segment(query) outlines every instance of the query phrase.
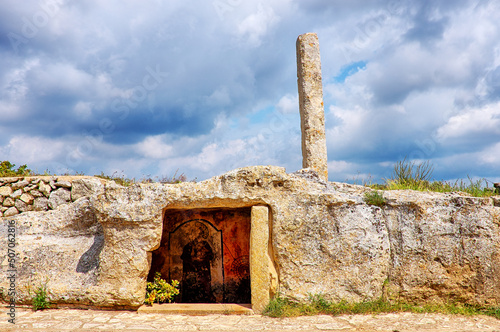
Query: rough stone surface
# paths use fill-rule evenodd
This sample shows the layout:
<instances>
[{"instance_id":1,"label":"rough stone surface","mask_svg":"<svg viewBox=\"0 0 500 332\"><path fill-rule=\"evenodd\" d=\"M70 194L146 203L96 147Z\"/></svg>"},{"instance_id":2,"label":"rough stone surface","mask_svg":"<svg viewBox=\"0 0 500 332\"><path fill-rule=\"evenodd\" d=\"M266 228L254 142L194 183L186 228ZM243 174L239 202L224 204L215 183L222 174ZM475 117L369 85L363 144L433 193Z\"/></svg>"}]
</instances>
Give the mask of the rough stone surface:
<instances>
[{"instance_id":1,"label":"rough stone surface","mask_svg":"<svg viewBox=\"0 0 500 332\"><path fill-rule=\"evenodd\" d=\"M29 204L28 204L23 201L19 199L18 198L15 202L15 207L16 207L18 211L23 212L29 211L33 210L33 206Z\"/></svg>"},{"instance_id":2,"label":"rough stone surface","mask_svg":"<svg viewBox=\"0 0 500 332\"><path fill-rule=\"evenodd\" d=\"M58 180L55 184L56 187L71 188L72 185L70 181L62 180Z\"/></svg>"},{"instance_id":3,"label":"rough stone surface","mask_svg":"<svg viewBox=\"0 0 500 332\"><path fill-rule=\"evenodd\" d=\"M19 189L23 188L29 184L29 182L25 180L22 180L12 184L12 188L14 191Z\"/></svg>"},{"instance_id":4,"label":"rough stone surface","mask_svg":"<svg viewBox=\"0 0 500 332\"><path fill-rule=\"evenodd\" d=\"M20 212L15 208L17 207L12 207L8 209L3 213L4 217L9 217L17 214Z\"/></svg>"},{"instance_id":5,"label":"rough stone surface","mask_svg":"<svg viewBox=\"0 0 500 332\"><path fill-rule=\"evenodd\" d=\"M69 203L71 200L71 192L63 187L51 192L48 202L48 204L49 208L54 209L61 205Z\"/></svg>"},{"instance_id":6,"label":"rough stone surface","mask_svg":"<svg viewBox=\"0 0 500 332\"><path fill-rule=\"evenodd\" d=\"M33 206L33 210L36 211L44 211L48 209L48 199L45 197L38 197L34 199Z\"/></svg>"},{"instance_id":7,"label":"rough stone surface","mask_svg":"<svg viewBox=\"0 0 500 332\"><path fill-rule=\"evenodd\" d=\"M320 54L318 36L314 33L308 33L299 36L296 43L297 53L297 68L299 100L301 122L302 142L303 168L310 168L316 171L322 180L327 181L328 177L326 140L325 133L324 111L322 85L321 66Z\"/></svg>"},{"instance_id":8,"label":"rough stone surface","mask_svg":"<svg viewBox=\"0 0 500 332\"><path fill-rule=\"evenodd\" d=\"M96 178L84 178L77 180L73 181L71 189L71 201L75 201L80 198L93 195L100 194L104 192L104 187L103 183L100 179Z\"/></svg>"},{"instance_id":9,"label":"rough stone surface","mask_svg":"<svg viewBox=\"0 0 500 332\"><path fill-rule=\"evenodd\" d=\"M20 197L19 199L24 202L28 204L32 204L34 199L35 198L31 195L26 193L23 193Z\"/></svg>"},{"instance_id":10,"label":"rough stone surface","mask_svg":"<svg viewBox=\"0 0 500 332\"><path fill-rule=\"evenodd\" d=\"M34 189L30 191L30 194L34 197L40 197L45 196L38 190Z\"/></svg>"},{"instance_id":11,"label":"rough stone surface","mask_svg":"<svg viewBox=\"0 0 500 332\"><path fill-rule=\"evenodd\" d=\"M22 189L19 189L15 191L10 195L11 198L16 199L20 197L21 197L21 196L23 193Z\"/></svg>"},{"instance_id":12,"label":"rough stone surface","mask_svg":"<svg viewBox=\"0 0 500 332\"><path fill-rule=\"evenodd\" d=\"M8 187L0 187L0 196L10 196L13 192L12 188Z\"/></svg>"},{"instance_id":13,"label":"rough stone surface","mask_svg":"<svg viewBox=\"0 0 500 332\"><path fill-rule=\"evenodd\" d=\"M7 207L11 207L14 206L15 202L11 197L6 197L3 202L3 206Z\"/></svg>"},{"instance_id":14,"label":"rough stone surface","mask_svg":"<svg viewBox=\"0 0 500 332\"><path fill-rule=\"evenodd\" d=\"M253 206L251 211L250 258L250 270L252 285L252 309L257 313L262 313L265 307L269 302L271 295L269 291L271 286L271 268L272 264L267 251L261 249L269 247L269 210L267 206Z\"/></svg>"},{"instance_id":15,"label":"rough stone surface","mask_svg":"<svg viewBox=\"0 0 500 332\"><path fill-rule=\"evenodd\" d=\"M27 212L10 217L10 209L4 212L4 219L15 221L18 261L18 304L31 302L26 286L46 282L50 300L55 303L79 306L112 307L137 307L142 304L152 251L160 246L163 213L167 209L199 209L265 206L269 212L269 247L261 249L272 261L268 266L276 266L278 291L284 296L301 301L307 299L309 294L323 294L326 299L356 301L376 299L382 296L417 302L450 301L483 305L500 305L500 209L497 198L476 198L457 193L427 193L411 191L384 191L387 204L382 208L364 203L364 193L371 190L366 187L322 181L312 170L289 174L281 167L261 166L241 168L199 183L164 184L154 183L123 187L106 180L101 191L49 211ZM7 234L7 222L1 222L0 233ZM7 247L7 237L0 237L0 247ZM5 256L0 262L5 271L8 263ZM0 282L0 287L9 288L4 277ZM273 282L272 271L268 270L271 291Z\"/></svg>"},{"instance_id":16,"label":"rough stone surface","mask_svg":"<svg viewBox=\"0 0 500 332\"><path fill-rule=\"evenodd\" d=\"M40 192L42 193L47 197L49 197L51 191L51 187L43 181L40 181L38 187Z\"/></svg>"}]
</instances>

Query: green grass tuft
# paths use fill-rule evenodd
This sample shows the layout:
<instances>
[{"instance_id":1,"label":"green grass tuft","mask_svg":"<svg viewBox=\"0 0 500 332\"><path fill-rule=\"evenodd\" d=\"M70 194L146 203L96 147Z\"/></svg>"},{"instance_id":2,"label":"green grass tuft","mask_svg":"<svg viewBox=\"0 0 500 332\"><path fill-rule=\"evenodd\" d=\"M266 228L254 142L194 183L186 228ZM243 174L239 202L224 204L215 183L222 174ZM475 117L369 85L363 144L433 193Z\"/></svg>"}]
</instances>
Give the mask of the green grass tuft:
<instances>
[{"instance_id":1,"label":"green grass tuft","mask_svg":"<svg viewBox=\"0 0 500 332\"><path fill-rule=\"evenodd\" d=\"M496 195L494 188L489 188L487 179L474 180L468 175L468 181L458 180L453 183L446 181L431 181L432 174L434 169L433 165L428 161L421 163L417 163L414 161L408 161L405 157L402 161L398 161L394 166L393 172L390 179L385 179L385 184L366 184L368 187L379 190L406 190L406 189L422 191L443 192L464 192L476 197L486 197Z\"/></svg>"},{"instance_id":2,"label":"green grass tuft","mask_svg":"<svg viewBox=\"0 0 500 332\"><path fill-rule=\"evenodd\" d=\"M386 200L383 196L383 192L381 195L378 191L373 191L369 192L366 192L364 196L364 200L367 204L381 207L386 205Z\"/></svg>"},{"instance_id":3,"label":"green grass tuft","mask_svg":"<svg viewBox=\"0 0 500 332\"><path fill-rule=\"evenodd\" d=\"M275 318L315 315L323 314L336 316L346 314L367 314L390 313L406 312L419 313L434 313L464 315L487 315L500 319L500 307L483 307L457 303L417 305L403 302L391 302L381 298L374 301L366 301L354 303L345 301L335 302L331 302L325 299L320 293L319 295L310 295L308 302L304 303L293 302L286 298L279 296L273 298L265 309L263 314Z\"/></svg>"}]
</instances>

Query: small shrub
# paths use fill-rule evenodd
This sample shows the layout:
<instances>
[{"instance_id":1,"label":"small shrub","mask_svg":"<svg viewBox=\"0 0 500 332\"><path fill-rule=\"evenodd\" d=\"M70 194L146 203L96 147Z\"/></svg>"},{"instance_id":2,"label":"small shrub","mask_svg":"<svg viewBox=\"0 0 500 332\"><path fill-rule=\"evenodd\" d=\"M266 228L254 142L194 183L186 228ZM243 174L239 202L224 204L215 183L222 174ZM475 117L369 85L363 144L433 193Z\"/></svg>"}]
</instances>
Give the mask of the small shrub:
<instances>
[{"instance_id":1,"label":"small shrub","mask_svg":"<svg viewBox=\"0 0 500 332\"><path fill-rule=\"evenodd\" d=\"M50 308L50 304L47 299L46 285L40 285L34 292L35 294L33 298L33 309L34 311L46 309Z\"/></svg>"},{"instance_id":2,"label":"small shrub","mask_svg":"<svg viewBox=\"0 0 500 332\"><path fill-rule=\"evenodd\" d=\"M14 168L16 164L12 164L8 161L2 161L0 164L0 177L9 177L24 176L28 176L32 174L31 170L27 168L27 165L23 165L19 167L16 171Z\"/></svg>"},{"instance_id":3,"label":"small shrub","mask_svg":"<svg viewBox=\"0 0 500 332\"><path fill-rule=\"evenodd\" d=\"M161 272L155 272L154 282L147 282L146 291L146 297L144 303L150 305L154 303L168 303L172 302L175 296L179 294L179 288L178 290L179 282L176 280L172 280L171 284L167 283L164 279L161 278Z\"/></svg>"},{"instance_id":4,"label":"small shrub","mask_svg":"<svg viewBox=\"0 0 500 332\"><path fill-rule=\"evenodd\" d=\"M383 196L383 194L380 194L379 191L371 191L365 193L364 200L367 204L381 207L385 205L386 205L386 200Z\"/></svg>"}]
</instances>

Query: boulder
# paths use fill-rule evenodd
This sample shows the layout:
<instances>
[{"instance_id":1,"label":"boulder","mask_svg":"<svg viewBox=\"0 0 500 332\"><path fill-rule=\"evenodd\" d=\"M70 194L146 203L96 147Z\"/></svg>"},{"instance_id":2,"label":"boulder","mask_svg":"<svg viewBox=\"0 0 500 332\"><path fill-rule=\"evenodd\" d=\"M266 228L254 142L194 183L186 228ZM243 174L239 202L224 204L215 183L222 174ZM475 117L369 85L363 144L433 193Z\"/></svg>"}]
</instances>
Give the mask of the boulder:
<instances>
[{"instance_id":1,"label":"boulder","mask_svg":"<svg viewBox=\"0 0 500 332\"><path fill-rule=\"evenodd\" d=\"M11 207L14 206L15 202L11 197L6 197L3 202L3 206L7 207Z\"/></svg>"},{"instance_id":2,"label":"boulder","mask_svg":"<svg viewBox=\"0 0 500 332\"><path fill-rule=\"evenodd\" d=\"M47 197L49 197L50 193L52 189L50 186L43 181L40 181L38 185L38 189L41 193Z\"/></svg>"},{"instance_id":3,"label":"boulder","mask_svg":"<svg viewBox=\"0 0 500 332\"><path fill-rule=\"evenodd\" d=\"M15 208L17 207L12 207L3 212L3 216L6 217L14 216L15 215L19 213L19 211Z\"/></svg>"},{"instance_id":4,"label":"boulder","mask_svg":"<svg viewBox=\"0 0 500 332\"><path fill-rule=\"evenodd\" d=\"M11 198L16 199L20 197L21 197L22 193L23 195L23 190L21 189L19 189L15 191L10 195Z\"/></svg>"},{"instance_id":5,"label":"boulder","mask_svg":"<svg viewBox=\"0 0 500 332\"><path fill-rule=\"evenodd\" d=\"M20 199L16 199L18 200L15 200L15 206L19 212L24 212L33 210L33 206L29 204L26 203Z\"/></svg>"},{"instance_id":6,"label":"boulder","mask_svg":"<svg viewBox=\"0 0 500 332\"><path fill-rule=\"evenodd\" d=\"M36 211L44 211L48 210L48 202L49 200L45 197L38 197L34 199L33 206L33 210Z\"/></svg>"},{"instance_id":7,"label":"boulder","mask_svg":"<svg viewBox=\"0 0 500 332\"><path fill-rule=\"evenodd\" d=\"M51 192L48 202L48 205L50 209L55 209L61 205L66 204L71 202L71 192L68 190L64 188L60 188L56 190Z\"/></svg>"},{"instance_id":8,"label":"boulder","mask_svg":"<svg viewBox=\"0 0 500 332\"><path fill-rule=\"evenodd\" d=\"M0 196L10 196L13 192L12 188L8 186L3 186L1 187L0 188Z\"/></svg>"},{"instance_id":9,"label":"boulder","mask_svg":"<svg viewBox=\"0 0 500 332\"><path fill-rule=\"evenodd\" d=\"M31 204L33 203L34 197L31 195L27 193L23 193L20 197L19 199L25 203L27 204Z\"/></svg>"}]
</instances>

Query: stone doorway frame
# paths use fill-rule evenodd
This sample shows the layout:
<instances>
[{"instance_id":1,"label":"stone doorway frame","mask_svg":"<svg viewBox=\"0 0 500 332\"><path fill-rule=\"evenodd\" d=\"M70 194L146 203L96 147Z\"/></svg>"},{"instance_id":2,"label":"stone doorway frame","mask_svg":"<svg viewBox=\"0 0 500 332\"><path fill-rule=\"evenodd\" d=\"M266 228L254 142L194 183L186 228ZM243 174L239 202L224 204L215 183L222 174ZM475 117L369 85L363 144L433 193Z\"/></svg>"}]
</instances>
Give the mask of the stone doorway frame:
<instances>
[{"instance_id":1,"label":"stone doorway frame","mask_svg":"<svg viewBox=\"0 0 500 332\"><path fill-rule=\"evenodd\" d=\"M189 208L172 205L165 207L162 214L163 218L168 210L177 209L182 209L189 210L194 209L198 210L207 209L242 208L251 208L250 227L250 246L249 253L251 304L253 312L257 314L261 314L273 295L276 294L278 276L273 260L271 240L271 209L266 205L250 205L236 206L233 204L222 205L214 206L194 206Z\"/></svg>"}]
</instances>

